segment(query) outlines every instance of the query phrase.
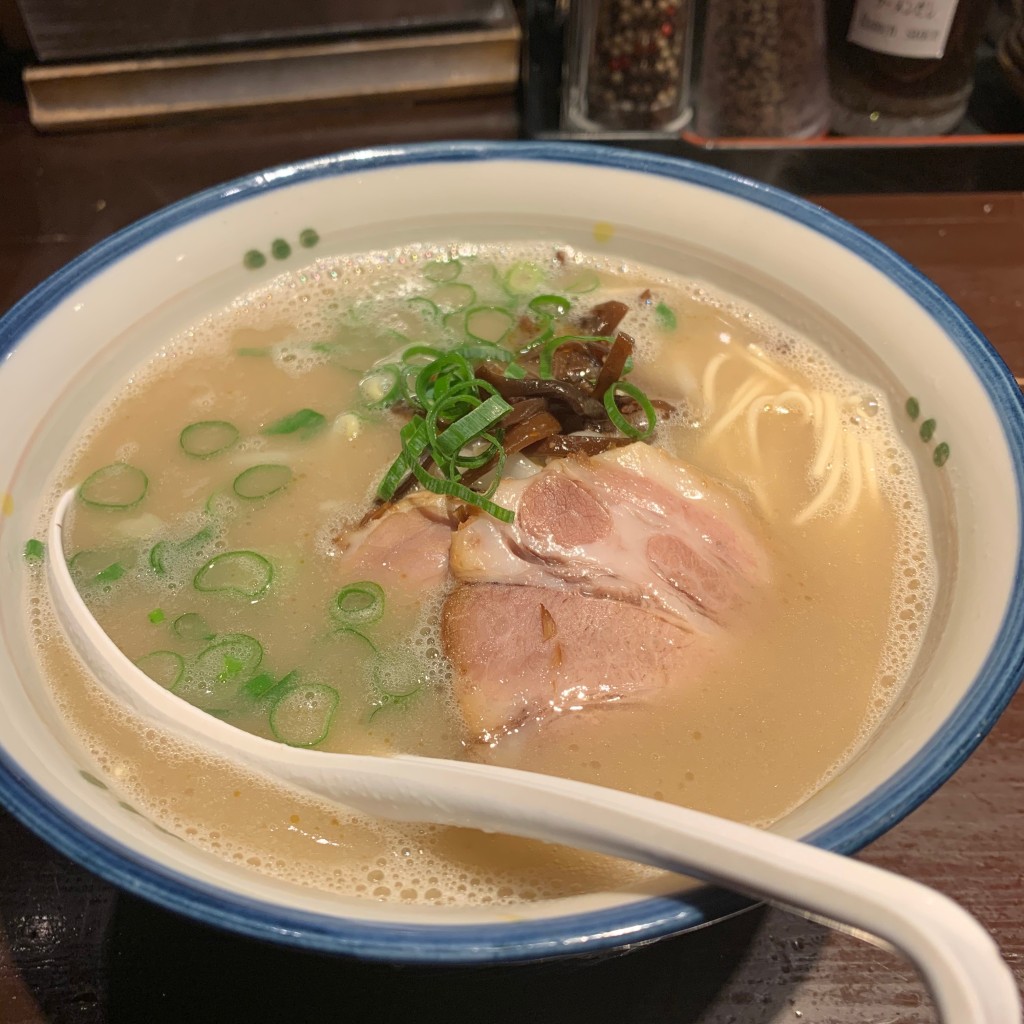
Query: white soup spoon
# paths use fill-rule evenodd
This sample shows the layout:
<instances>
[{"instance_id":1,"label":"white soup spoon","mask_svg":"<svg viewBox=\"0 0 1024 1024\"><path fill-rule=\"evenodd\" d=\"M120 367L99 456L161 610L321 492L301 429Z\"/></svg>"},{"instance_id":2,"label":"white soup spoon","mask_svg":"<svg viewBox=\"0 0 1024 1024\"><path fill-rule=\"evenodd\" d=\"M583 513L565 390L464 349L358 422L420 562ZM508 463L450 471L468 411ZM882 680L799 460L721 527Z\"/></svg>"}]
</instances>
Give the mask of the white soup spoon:
<instances>
[{"instance_id":1,"label":"white soup spoon","mask_svg":"<svg viewBox=\"0 0 1024 1024\"><path fill-rule=\"evenodd\" d=\"M123 654L97 623L75 587L63 554L63 522L76 491L69 491L59 500L48 534L47 575L56 614L74 650L113 696L140 717L244 767L312 794L383 818L471 828L514 835L589 850L708 881L892 947L907 956L922 973L946 1024L1021 1024L1021 1004L1017 985L993 940L973 917L946 897L928 887L861 862L765 831L671 804L581 782L482 764L405 755L377 756L342 754L292 747L247 733L194 707L150 678Z\"/></svg>"}]
</instances>

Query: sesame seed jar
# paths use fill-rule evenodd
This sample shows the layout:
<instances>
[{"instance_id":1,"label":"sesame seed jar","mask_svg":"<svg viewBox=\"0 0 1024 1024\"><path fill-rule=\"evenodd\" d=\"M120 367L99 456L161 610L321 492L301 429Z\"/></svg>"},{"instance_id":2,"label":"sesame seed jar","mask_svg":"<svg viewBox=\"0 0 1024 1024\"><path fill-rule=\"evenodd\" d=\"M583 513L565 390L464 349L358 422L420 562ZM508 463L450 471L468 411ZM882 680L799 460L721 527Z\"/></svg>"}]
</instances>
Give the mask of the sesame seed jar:
<instances>
[{"instance_id":1,"label":"sesame seed jar","mask_svg":"<svg viewBox=\"0 0 1024 1024\"><path fill-rule=\"evenodd\" d=\"M674 133L684 128L691 118L690 89L693 7L691 0L573 0L569 17L563 77L563 128L569 130Z\"/></svg>"}]
</instances>

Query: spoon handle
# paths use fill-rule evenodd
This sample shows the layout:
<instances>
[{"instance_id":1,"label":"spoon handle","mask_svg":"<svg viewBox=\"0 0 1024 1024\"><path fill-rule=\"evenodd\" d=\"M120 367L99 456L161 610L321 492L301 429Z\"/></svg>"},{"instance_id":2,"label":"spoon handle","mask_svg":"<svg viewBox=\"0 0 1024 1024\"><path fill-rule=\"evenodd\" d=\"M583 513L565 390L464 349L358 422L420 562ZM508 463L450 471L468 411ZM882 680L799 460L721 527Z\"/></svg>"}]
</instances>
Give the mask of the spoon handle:
<instances>
[{"instance_id":1,"label":"spoon handle","mask_svg":"<svg viewBox=\"0 0 1024 1024\"><path fill-rule=\"evenodd\" d=\"M412 757L377 759L363 787L359 765L345 771L344 792L334 797L390 818L431 821L501 832L587 849L713 882L867 938L872 937L906 955L922 973L946 1024L1020 1024L1021 1006L1017 984L993 940L973 917L945 896L917 882L841 855L755 828L658 801L582 783L515 770Z\"/></svg>"}]
</instances>

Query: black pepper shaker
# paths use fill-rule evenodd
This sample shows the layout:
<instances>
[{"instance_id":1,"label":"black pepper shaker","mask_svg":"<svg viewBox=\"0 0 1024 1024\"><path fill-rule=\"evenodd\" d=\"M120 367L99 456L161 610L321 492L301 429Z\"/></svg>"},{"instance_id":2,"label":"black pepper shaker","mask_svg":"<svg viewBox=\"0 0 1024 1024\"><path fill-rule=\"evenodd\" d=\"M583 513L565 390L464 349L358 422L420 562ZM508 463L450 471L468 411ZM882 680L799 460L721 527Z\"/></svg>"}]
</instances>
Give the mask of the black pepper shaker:
<instances>
[{"instance_id":1,"label":"black pepper shaker","mask_svg":"<svg viewBox=\"0 0 1024 1024\"><path fill-rule=\"evenodd\" d=\"M777 137L808 138L823 134L828 128L829 100L826 61L825 9L823 0L709 0L702 49L702 62L697 102L696 132L706 137Z\"/></svg>"},{"instance_id":2,"label":"black pepper shaker","mask_svg":"<svg viewBox=\"0 0 1024 1024\"><path fill-rule=\"evenodd\" d=\"M690 89L690 69L693 6L691 0L573 0L569 17L563 77L563 129L582 131L630 131L668 134L678 132L691 120Z\"/></svg>"}]
</instances>

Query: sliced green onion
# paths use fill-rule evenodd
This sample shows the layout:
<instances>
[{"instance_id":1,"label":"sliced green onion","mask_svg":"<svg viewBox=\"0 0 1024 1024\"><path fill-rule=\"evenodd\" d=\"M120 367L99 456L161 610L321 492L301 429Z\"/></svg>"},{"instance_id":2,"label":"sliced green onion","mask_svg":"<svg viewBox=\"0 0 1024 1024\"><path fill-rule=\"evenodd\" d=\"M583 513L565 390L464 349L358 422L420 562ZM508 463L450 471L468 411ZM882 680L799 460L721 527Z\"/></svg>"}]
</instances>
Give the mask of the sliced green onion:
<instances>
[{"instance_id":1,"label":"sliced green onion","mask_svg":"<svg viewBox=\"0 0 1024 1024\"><path fill-rule=\"evenodd\" d=\"M34 538L27 541L24 547L23 556L26 561L40 561L44 558L45 552L45 545L37 539Z\"/></svg>"},{"instance_id":2,"label":"sliced green onion","mask_svg":"<svg viewBox=\"0 0 1024 1024\"><path fill-rule=\"evenodd\" d=\"M460 335L464 333L465 329L465 325L466 309L459 309L446 313L442 318L442 324L445 329L453 334Z\"/></svg>"},{"instance_id":3,"label":"sliced green onion","mask_svg":"<svg viewBox=\"0 0 1024 1024\"><path fill-rule=\"evenodd\" d=\"M677 326L677 319L675 314L672 309L663 302L659 302L655 308L656 319L660 327L665 330L674 330Z\"/></svg>"},{"instance_id":4,"label":"sliced green onion","mask_svg":"<svg viewBox=\"0 0 1024 1024\"><path fill-rule=\"evenodd\" d=\"M428 362L441 357L445 353L440 349L426 345L414 345L402 352L401 359L404 364L410 364L413 360L417 360L427 358Z\"/></svg>"},{"instance_id":5,"label":"sliced green onion","mask_svg":"<svg viewBox=\"0 0 1024 1024\"><path fill-rule=\"evenodd\" d=\"M496 460L503 466L505 457L503 445L496 436L489 433L484 433L476 437L471 444L452 458L451 465L457 470L474 469L482 467ZM446 475L451 479L459 479L458 473L449 471Z\"/></svg>"},{"instance_id":6,"label":"sliced green onion","mask_svg":"<svg viewBox=\"0 0 1024 1024\"><path fill-rule=\"evenodd\" d=\"M435 283L441 283L453 281L458 278L462 270L462 263L456 259L446 261L433 261L424 265L423 274L429 280Z\"/></svg>"},{"instance_id":7,"label":"sliced green onion","mask_svg":"<svg viewBox=\"0 0 1024 1024\"><path fill-rule=\"evenodd\" d=\"M362 430L365 418L353 410L339 414L334 423L334 431L349 441L356 441Z\"/></svg>"},{"instance_id":8,"label":"sliced green onion","mask_svg":"<svg viewBox=\"0 0 1024 1024\"><path fill-rule=\"evenodd\" d=\"M432 491L457 496L479 507L490 497L497 485L497 476L490 490L482 495L458 483L461 472L468 468L477 468L493 461L504 462L504 452L499 439L487 431L495 426L512 408L491 384L476 377L463 351L449 351L422 368L416 376L415 395L427 415L414 417L401 431L402 450L388 470L378 489L378 498L389 501L411 472ZM440 480L424 470L421 460L427 449L442 475ZM461 490L439 489L443 482ZM474 442L482 442L484 451L477 451ZM487 355L491 354L492 345L484 345Z\"/></svg>"},{"instance_id":9,"label":"sliced green onion","mask_svg":"<svg viewBox=\"0 0 1024 1024\"><path fill-rule=\"evenodd\" d=\"M202 651L187 668L179 682L174 686L174 692L194 705L205 710L223 708L237 696L244 680L249 678L263 660L263 649L258 640L245 634L233 634L223 637Z\"/></svg>"},{"instance_id":10,"label":"sliced green onion","mask_svg":"<svg viewBox=\"0 0 1024 1024\"><path fill-rule=\"evenodd\" d=\"M462 403L474 408L483 400L478 396L481 391L491 394L497 394L496 388L488 382L475 376L468 380L460 380L452 376L442 380L440 391L435 387L435 405L439 402L446 402L460 397L470 401ZM451 420L451 416L439 416L441 420Z\"/></svg>"},{"instance_id":11,"label":"sliced green onion","mask_svg":"<svg viewBox=\"0 0 1024 1024\"><path fill-rule=\"evenodd\" d=\"M194 667L203 672L214 671L218 674L236 675L242 672L253 672L261 663L263 656L263 648L259 641L250 635L239 633L225 635L201 652L195 660Z\"/></svg>"},{"instance_id":12,"label":"sliced green onion","mask_svg":"<svg viewBox=\"0 0 1024 1024\"><path fill-rule=\"evenodd\" d=\"M411 309L415 311L428 320L437 320L440 316L441 311L435 303L426 297L420 296L415 296L406 300L406 305Z\"/></svg>"},{"instance_id":13,"label":"sliced green onion","mask_svg":"<svg viewBox=\"0 0 1024 1024\"><path fill-rule=\"evenodd\" d=\"M580 294L590 292L596 289L600 283L600 279L597 273L591 268L583 267L578 270L563 287L565 291L574 294Z\"/></svg>"},{"instance_id":14,"label":"sliced green onion","mask_svg":"<svg viewBox=\"0 0 1024 1024\"><path fill-rule=\"evenodd\" d=\"M310 349L315 352L331 355L335 353L342 347L342 343L336 342L315 342L310 345Z\"/></svg>"},{"instance_id":15,"label":"sliced green onion","mask_svg":"<svg viewBox=\"0 0 1024 1024\"><path fill-rule=\"evenodd\" d=\"M343 626L333 631L333 635L336 637L352 638L359 642L359 646L364 646L369 649L369 652L375 656L379 656L379 651L375 643L360 631L350 626Z\"/></svg>"},{"instance_id":16,"label":"sliced green onion","mask_svg":"<svg viewBox=\"0 0 1024 1024\"><path fill-rule=\"evenodd\" d=\"M245 683L241 689L244 694L254 699L258 699L266 695L278 685L278 681L272 673L264 672L255 676Z\"/></svg>"},{"instance_id":17,"label":"sliced green onion","mask_svg":"<svg viewBox=\"0 0 1024 1024\"><path fill-rule=\"evenodd\" d=\"M475 306L467 311L465 321L465 332L470 339L497 345L507 336L515 322L515 318L508 310L494 306Z\"/></svg>"},{"instance_id":18,"label":"sliced green onion","mask_svg":"<svg viewBox=\"0 0 1024 1024\"><path fill-rule=\"evenodd\" d=\"M148 557L150 566L157 575L164 575L176 568L174 563L180 560L187 560L199 553L204 545L214 537L214 530L208 526L199 530L196 534L182 541L178 542L167 540L160 541L151 548Z\"/></svg>"},{"instance_id":19,"label":"sliced green onion","mask_svg":"<svg viewBox=\"0 0 1024 1024\"><path fill-rule=\"evenodd\" d=\"M193 582L195 589L201 592L234 594L255 601L268 590L273 580L274 570L269 560L254 551L243 550L223 553L214 557L196 573Z\"/></svg>"},{"instance_id":20,"label":"sliced green onion","mask_svg":"<svg viewBox=\"0 0 1024 1024\"><path fill-rule=\"evenodd\" d=\"M608 388L603 397L603 403L609 418L619 431L629 437L639 440L643 440L652 434L656 425L656 413L652 404L644 392L634 385L626 381L619 380ZM638 428L623 415L615 402L615 392L627 395L638 403L646 419L646 427Z\"/></svg>"},{"instance_id":21,"label":"sliced green onion","mask_svg":"<svg viewBox=\"0 0 1024 1024\"><path fill-rule=\"evenodd\" d=\"M435 359L439 359L444 353L441 349L435 348L431 345L414 345L401 353L401 364L398 368L398 386L395 390L393 399L389 394L387 401L380 404L389 404L401 398L412 399L416 392L416 379L422 369L430 365Z\"/></svg>"},{"instance_id":22,"label":"sliced green onion","mask_svg":"<svg viewBox=\"0 0 1024 1024\"><path fill-rule=\"evenodd\" d=\"M524 354L547 342L554 334L554 324L552 318L544 314L538 314L539 319L536 333L532 337L516 341L518 353Z\"/></svg>"},{"instance_id":23,"label":"sliced green onion","mask_svg":"<svg viewBox=\"0 0 1024 1024\"><path fill-rule=\"evenodd\" d=\"M238 429L232 424L226 421L200 421L186 426L181 432L179 439L180 446L186 454L196 458L205 459L210 458L226 450L236 442L240 435Z\"/></svg>"},{"instance_id":24,"label":"sliced green onion","mask_svg":"<svg viewBox=\"0 0 1024 1024\"><path fill-rule=\"evenodd\" d=\"M438 424L443 423L454 424L477 409L482 404L474 385L452 387L443 399L434 403L428 411L425 422L428 438L432 448L435 461L446 462L451 456L438 451L436 447L438 436Z\"/></svg>"},{"instance_id":25,"label":"sliced green onion","mask_svg":"<svg viewBox=\"0 0 1024 1024\"><path fill-rule=\"evenodd\" d=\"M421 416L414 416L412 420L401 429L400 436L402 443L402 450L389 469L378 488L377 495L380 500L389 501L410 471L414 462L419 459L429 443L425 422Z\"/></svg>"},{"instance_id":26,"label":"sliced green onion","mask_svg":"<svg viewBox=\"0 0 1024 1024\"><path fill-rule=\"evenodd\" d=\"M227 515L233 511L236 507L234 501L226 493L214 491L209 497L204 505L204 512L208 515L214 518Z\"/></svg>"},{"instance_id":27,"label":"sliced green onion","mask_svg":"<svg viewBox=\"0 0 1024 1024\"><path fill-rule=\"evenodd\" d=\"M503 272L492 263L481 263L476 265L474 279L479 296L486 297L486 301L499 305L508 302L512 297L505 284Z\"/></svg>"},{"instance_id":28,"label":"sliced green onion","mask_svg":"<svg viewBox=\"0 0 1024 1024\"><path fill-rule=\"evenodd\" d=\"M383 616L385 605L385 597L383 589L376 583L371 581L362 581L345 586L335 597L330 604L330 613L335 620L347 626L368 625L379 620Z\"/></svg>"},{"instance_id":29,"label":"sliced green onion","mask_svg":"<svg viewBox=\"0 0 1024 1024\"><path fill-rule=\"evenodd\" d=\"M448 353L421 369L416 377L414 388L417 400L424 410L428 410L454 383L468 383L476 380L473 368L464 357L455 353Z\"/></svg>"},{"instance_id":30,"label":"sliced green onion","mask_svg":"<svg viewBox=\"0 0 1024 1024\"><path fill-rule=\"evenodd\" d=\"M135 665L149 677L167 689L173 689L180 681L184 673L185 665L183 657L175 652L164 650L149 653L135 661Z\"/></svg>"},{"instance_id":31,"label":"sliced green onion","mask_svg":"<svg viewBox=\"0 0 1024 1024\"><path fill-rule=\"evenodd\" d=\"M521 262L513 265L506 273L504 279L504 285L511 295L523 295L535 292L546 276L545 271L539 266L533 263Z\"/></svg>"},{"instance_id":32,"label":"sliced green onion","mask_svg":"<svg viewBox=\"0 0 1024 1024\"><path fill-rule=\"evenodd\" d=\"M281 490L290 483L294 475L290 466L279 464L261 464L246 469L235 478L232 487L237 496L246 500L256 500L265 498Z\"/></svg>"},{"instance_id":33,"label":"sliced green onion","mask_svg":"<svg viewBox=\"0 0 1024 1024\"><path fill-rule=\"evenodd\" d=\"M165 620L166 616L162 609L157 608L148 613L148 619L151 624L159 624Z\"/></svg>"},{"instance_id":34,"label":"sliced green onion","mask_svg":"<svg viewBox=\"0 0 1024 1024\"><path fill-rule=\"evenodd\" d=\"M476 291L468 284L456 282L440 286L431 293L431 299L440 311L448 313L465 309L473 304L476 300Z\"/></svg>"},{"instance_id":35,"label":"sliced green onion","mask_svg":"<svg viewBox=\"0 0 1024 1024\"><path fill-rule=\"evenodd\" d=\"M570 300L560 295L547 294L537 296L529 301L528 307L531 311L548 316L562 316L568 313L572 307Z\"/></svg>"},{"instance_id":36,"label":"sliced green onion","mask_svg":"<svg viewBox=\"0 0 1024 1024\"><path fill-rule=\"evenodd\" d=\"M92 473L79 488L78 497L85 504L91 507L115 510L126 510L138 505L147 493L149 482L148 478L142 470L123 462L119 462L101 468Z\"/></svg>"},{"instance_id":37,"label":"sliced green onion","mask_svg":"<svg viewBox=\"0 0 1024 1024\"><path fill-rule=\"evenodd\" d=\"M277 681L271 673L261 673L250 680L242 686L240 694L254 700L259 700L264 707L270 707L288 690L298 682L299 674L297 670L293 670Z\"/></svg>"},{"instance_id":38,"label":"sliced green onion","mask_svg":"<svg viewBox=\"0 0 1024 1024\"><path fill-rule=\"evenodd\" d=\"M472 491L480 497L489 499L495 492L500 482L507 456L505 449L497 437L491 434L486 433L481 435L476 439L485 447L477 454L459 454L453 461L453 465L458 468L479 468L490 463L494 463L493 472L490 484L485 492ZM458 476L456 472L448 472L449 479L458 481Z\"/></svg>"},{"instance_id":39,"label":"sliced green onion","mask_svg":"<svg viewBox=\"0 0 1024 1024\"><path fill-rule=\"evenodd\" d=\"M496 504L486 497L455 481L433 477L416 462L412 466L413 473L419 483L426 489L434 493L452 497L479 508L503 522L510 523L514 520L514 512Z\"/></svg>"},{"instance_id":40,"label":"sliced green onion","mask_svg":"<svg viewBox=\"0 0 1024 1024\"><path fill-rule=\"evenodd\" d=\"M339 703L339 693L332 687L317 683L308 683L295 686L285 692L275 704L270 714L270 727L276 739L289 745L299 747L312 747L323 741L327 736Z\"/></svg>"},{"instance_id":41,"label":"sliced green onion","mask_svg":"<svg viewBox=\"0 0 1024 1024\"><path fill-rule=\"evenodd\" d=\"M189 612L178 617L172 624L172 631L183 640L192 642L212 640L216 636L199 613Z\"/></svg>"},{"instance_id":42,"label":"sliced green onion","mask_svg":"<svg viewBox=\"0 0 1024 1024\"><path fill-rule=\"evenodd\" d=\"M387 660L379 660L374 671L374 687L386 701L396 702L409 697L422 689L422 662L414 656L390 653Z\"/></svg>"},{"instance_id":43,"label":"sliced green onion","mask_svg":"<svg viewBox=\"0 0 1024 1024\"><path fill-rule=\"evenodd\" d=\"M148 559L151 567L157 575L163 575L167 573L167 558L176 546L168 541L160 541L150 549Z\"/></svg>"},{"instance_id":44,"label":"sliced green onion","mask_svg":"<svg viewBox=\"0 0 1024 1024\"><path fill-rule=\"evenodd\" d=\"M451 350L469 360L476 361L488 361L502 363L508 363L514 359L514 353L498 344L484 344L471 344L461 345Z\"/></svg>"},{"instance_id":45,"label":"sliced green onion","mask_svg":"<svg viewBox=\"0 0 1024 1024\"><path fill-rule=\"evenodd\" d=\"M386 408L403 397L403 369L398 363L388 363L371 368L362 378L359 383L360 394L371 408Z\"/></svg>"},{"instance_id":46,"label":"sliced green onion","mask_svg":"<svg viewBox=\"0 0 1024 1024\"><path fill-rule=\"evenodd\" d=\"M437 437L433 450L445 460L453 458L472 440L491 426L499 421L512 409L512 405L499 395L492 395L476 408L452 424Z\"/></svg>"},{"instance_id":47,"label":"sliced green onion","mask_svg":"<svg viewBox=\"0 0 1024 1024\"><path fill-rule=\"evenodd\" d=\"M415 359L411 362L402 364L401 397L410 407L415 407L418 402L415 396L415 385L418 374L423 367L429 364L419 359Z\"/></svg>"},{"instance_id":48,"label":"sliced green onion","mask_svg":"<svg viewBox=\"0 0 1024 1024\"><path fill-rule=\"evenodd\" d=\"M123 577L127 571L135 566L137 558L136 553L128 549L83 550L75 554L68 563L69 571L78 586L117 581Z\"/></svg>"},{"instance_id":49,"label":"sliced green onion","mask_svg":"<svg viewBox=\"0 0 1024 1024\"><path fill-rule=\"evenodd\" d=\"M412 698L422 690L422 686L418 686L407 693L393 694L381 691L375 701L375 707L369 716L368 722L372 723L373 719L380 713L391 707L405 708Z\"/></svg>"},{"instance_id":50,"label":"sliced green onion","mask_svg":"<svg viewBox=\"0 0 1024 1024\"><path fill-rule=\"evenodd\" d=\"M299 432L303 439L308 439L325 426L326 418L323 414L308 408L304 408L285 416L261 430L264 435L286 435Z\"/></svg>"},{"instance_id":51,"label":"sliced green onion","mask_svg":"<svg viewBox=\"0 0 1024 1024\"><path fill-rule=\"evenodd\" d=\"M516 362L511 362L505 369L505 377L512 379L523 379L526 375L525 369Z\"/></svg>"}]
</instances>

